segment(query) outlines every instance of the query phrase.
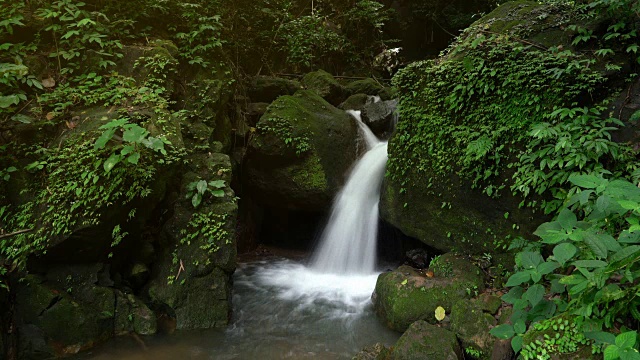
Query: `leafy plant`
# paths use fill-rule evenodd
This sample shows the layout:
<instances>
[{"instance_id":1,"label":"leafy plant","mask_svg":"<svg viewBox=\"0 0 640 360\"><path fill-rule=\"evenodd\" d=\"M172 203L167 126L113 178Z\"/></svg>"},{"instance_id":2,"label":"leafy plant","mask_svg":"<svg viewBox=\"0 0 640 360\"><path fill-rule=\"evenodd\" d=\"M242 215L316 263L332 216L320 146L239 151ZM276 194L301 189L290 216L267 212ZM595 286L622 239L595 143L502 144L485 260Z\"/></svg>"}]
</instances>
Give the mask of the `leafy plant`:
<instances>
[{"instance_id":1,"label":"leafy plant","mask_svg":"<svg viewBox=\"0 0 640 360\"><path fill-rule=\"evenodd\" d=\"M224 197L225 193L223 189L226 187L224 180L213 180L208 182L205 180L199 180L191 182L187 186L187 191L186 198L191 199L193 207L196 208L199 206L206 195L208 193L215 197Z\"/></svg>"}]
</instances>

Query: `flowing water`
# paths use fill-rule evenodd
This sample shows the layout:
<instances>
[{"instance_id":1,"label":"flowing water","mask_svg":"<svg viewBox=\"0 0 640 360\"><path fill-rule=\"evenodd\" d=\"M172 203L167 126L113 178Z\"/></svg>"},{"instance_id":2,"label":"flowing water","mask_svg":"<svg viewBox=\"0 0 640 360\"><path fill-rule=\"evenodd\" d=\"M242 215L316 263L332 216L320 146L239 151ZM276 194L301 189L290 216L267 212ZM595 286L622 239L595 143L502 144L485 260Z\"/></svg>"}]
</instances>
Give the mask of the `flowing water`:
<instances>
[{"instance_id":1,"label":"flowing water","mask_svg":"<svg viewBox=\"0 0 640 360\"><path fill-rule=\"evenodd\" d=\"M141 350L139 344L130 338L120 338L91 354L85 354L82 358L101 359L151 359L155 360L194 359L262 359L349 359L363 347L379 342L391 346L400 335L382 326L373 313L370 297L377 279L375 260L378 219L378 203L381 183L387 158L387 143L378 140L361 121L359 112L350 112L360 126L367 151L355 165L344 187L336 198L328 223L320 239L320 244L309 266L290 260L276 258L239 265L234 275L233 314L232 324L227 329L192 332L180 332L176 335L149 339L145 350Z\"/></svg>"}]
</instances>

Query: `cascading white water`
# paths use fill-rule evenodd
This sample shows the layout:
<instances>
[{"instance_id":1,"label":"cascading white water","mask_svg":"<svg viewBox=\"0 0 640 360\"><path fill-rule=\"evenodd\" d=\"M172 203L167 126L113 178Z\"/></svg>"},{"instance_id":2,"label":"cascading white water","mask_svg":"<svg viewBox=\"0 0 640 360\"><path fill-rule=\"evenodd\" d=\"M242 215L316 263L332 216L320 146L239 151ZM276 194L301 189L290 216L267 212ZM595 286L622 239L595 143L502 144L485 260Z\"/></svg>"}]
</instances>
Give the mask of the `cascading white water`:
<instances>
[{"instance_id":1,"label":"cascading white water","mask_svg":"<svg viewBox=\"0 0 640 360\"><path fill-rule=\"evenodd\" d=\"M320 239L320 244L314 255L311 267L319 272L339 274L369 274L375 271L376 246L378 222L378 205L380 193L380 188L387 159L387 142L380 141L361 120L359 111L348 111L357 120L366 143L367 151L357 163L350 174L346 184L335 200L328 223L324 230Z\"/></svg>"}]
</instances>

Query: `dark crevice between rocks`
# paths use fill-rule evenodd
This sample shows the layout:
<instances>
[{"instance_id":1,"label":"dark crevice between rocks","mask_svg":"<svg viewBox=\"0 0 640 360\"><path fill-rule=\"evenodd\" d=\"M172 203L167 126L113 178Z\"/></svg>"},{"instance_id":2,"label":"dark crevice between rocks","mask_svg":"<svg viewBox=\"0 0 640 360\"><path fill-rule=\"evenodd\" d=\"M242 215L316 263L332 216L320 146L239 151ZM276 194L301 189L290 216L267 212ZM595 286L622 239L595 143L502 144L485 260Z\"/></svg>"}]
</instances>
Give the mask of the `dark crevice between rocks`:
<instances>
[{"instance_id":1,"label":"dark crevice between rocks","mask_svg":"<svg viewBox=\"0 0 640 360\"><path fill-rule=\"evenodd\" d=\"M431 259L438 255L442 255L442 252L425 244L418 239L408 236L392 225L383 220L380 220L377 247L378 258L380 263L390 268L388 270L394 269L401 264L406 264L418 269L427 268Z\"/></svg>"},{"instance_id":2,"label":"dark crevice between rocks","mask_svg":"<svg viewBox=\"0 0 640 360\"><path fill-rule=\"evenodd\" d=\"M38 316L42 316L44 313L52 308L63 299L62 298L61 296L57 296L53 298L52 298L50 302L47 307L46 307L40 312Z\"/></svg>"}]
</instances>

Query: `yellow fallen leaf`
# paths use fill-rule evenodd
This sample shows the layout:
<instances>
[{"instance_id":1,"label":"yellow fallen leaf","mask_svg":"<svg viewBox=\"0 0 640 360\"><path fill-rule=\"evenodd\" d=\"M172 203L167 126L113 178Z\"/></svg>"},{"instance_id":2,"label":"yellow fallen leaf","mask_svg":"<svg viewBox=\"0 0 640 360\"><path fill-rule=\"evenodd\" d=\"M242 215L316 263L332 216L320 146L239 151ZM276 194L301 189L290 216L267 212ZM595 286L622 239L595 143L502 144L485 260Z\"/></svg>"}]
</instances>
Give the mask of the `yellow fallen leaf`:
<instances>
[{"instance_id":1,"label":"yellow fallen leaf","mask_svg":"<svg viewBox=\"0 0 640 360\"><path fill-rule=\"evenodd\" d=\"M435 317L438 321L442 321L445 317L445 310L443 307L439 306L438 306L435 311Z\"/></svg>"},{"instance_id":2,"label":"yellow fallen leaf","mask_svg":"<svg viewBox=\"0 0 640 360\"><path fill-rule=\"evenodd\" d=\"M408 281L407 279L406 279L402 281L401 284L402 285L406 285Z\"/></svg>"}]
</instances>

